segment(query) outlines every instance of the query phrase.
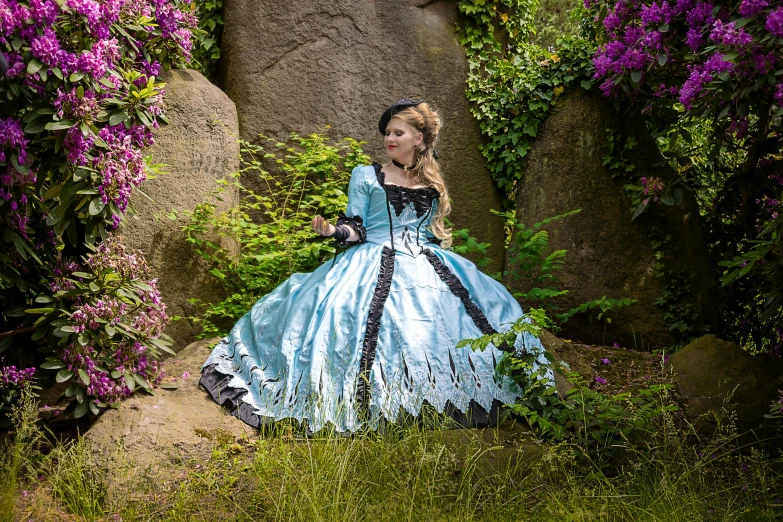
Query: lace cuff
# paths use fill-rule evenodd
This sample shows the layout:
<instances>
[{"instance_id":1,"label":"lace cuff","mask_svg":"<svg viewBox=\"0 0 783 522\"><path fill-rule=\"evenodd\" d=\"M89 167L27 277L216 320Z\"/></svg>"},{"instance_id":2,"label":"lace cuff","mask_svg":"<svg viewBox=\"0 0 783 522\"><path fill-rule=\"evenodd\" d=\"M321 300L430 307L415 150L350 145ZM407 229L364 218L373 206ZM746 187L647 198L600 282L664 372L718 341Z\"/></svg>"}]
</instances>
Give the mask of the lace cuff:
<instances>
[{"instance_id":1,"label":"lace cuff","mask_svg":"<svg viewBox=\"0 0 783 522\"><path fill-rule=\"evenodd\" d=\"M363 220L360 216L348 217L343 211L338 211L338 218L335 226L340 227L334 237L336 236L335 245L339 247L344 247L350 244L357 244L365 242L367 237L366 230L363 224ZM342 234L338 235L340 228L346 229L344 228L349 227L356 232L359 237L359 239L355 241L348 241L347 238L343 239Z\"/></svg>"}]
</instances>

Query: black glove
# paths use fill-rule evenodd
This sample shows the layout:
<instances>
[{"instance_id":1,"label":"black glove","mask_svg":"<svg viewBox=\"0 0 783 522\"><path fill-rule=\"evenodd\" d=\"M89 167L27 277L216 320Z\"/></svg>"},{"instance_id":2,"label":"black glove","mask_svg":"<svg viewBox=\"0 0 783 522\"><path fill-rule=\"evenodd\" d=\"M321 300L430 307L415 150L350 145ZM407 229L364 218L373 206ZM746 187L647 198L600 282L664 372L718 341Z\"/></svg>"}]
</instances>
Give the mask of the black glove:
<instances>
[{"instance_id":1,"label":"black glove","mask_svg":"<svg viewBox=\"0 0 783 522\"><path fill-rule=\"evenodd\" d=\"M340 242L344 242L350 235L350 228L346 225L337 225L335 227L335 231L331 236L335 241Z\"/></svg>"}]
</instances>

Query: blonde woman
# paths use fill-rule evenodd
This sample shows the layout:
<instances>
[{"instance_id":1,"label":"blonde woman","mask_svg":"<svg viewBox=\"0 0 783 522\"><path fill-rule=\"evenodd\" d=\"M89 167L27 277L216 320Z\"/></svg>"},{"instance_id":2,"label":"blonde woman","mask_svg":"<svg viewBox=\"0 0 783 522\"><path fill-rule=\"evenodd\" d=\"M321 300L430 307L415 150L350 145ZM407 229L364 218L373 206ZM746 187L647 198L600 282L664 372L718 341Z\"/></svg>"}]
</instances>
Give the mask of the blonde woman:
<instances>
[{"instance_id":1,"label":"blonde woman","mask_svg":"<svg viewBox=\"0 0 783 522\"><path fill-rule=\"evenodd\" d=\"M452 237L443 220L450 212L448 191L437 161L436 145L442 121L424 100L403 99L386 109L378 124L390 162L354 167L350 180L347 208L334 223L315 215L310 226L317 234L333 238L337 246L349 247L311 273L296 273L256 303L217 346L202 367L201 383L216 400L230 408L233 414L254 427L285 418L296 418L312 433L330 424L339 432L353 432L365 426L377 430L379 423L399 421L401 414L418 419L425 404L465 426L488 426L499 422L501 405L514 402L521 392L511 379L495 372L503 350L526 350L540 355L539 364L545 363L541 343L531 335L520 336L515 347L490 345L484 352L454 347L460 340L507 329L509 324L523 316L522 309L501 283L480 272L472 262L448 250Z\"/></svg>"}]
</instances>

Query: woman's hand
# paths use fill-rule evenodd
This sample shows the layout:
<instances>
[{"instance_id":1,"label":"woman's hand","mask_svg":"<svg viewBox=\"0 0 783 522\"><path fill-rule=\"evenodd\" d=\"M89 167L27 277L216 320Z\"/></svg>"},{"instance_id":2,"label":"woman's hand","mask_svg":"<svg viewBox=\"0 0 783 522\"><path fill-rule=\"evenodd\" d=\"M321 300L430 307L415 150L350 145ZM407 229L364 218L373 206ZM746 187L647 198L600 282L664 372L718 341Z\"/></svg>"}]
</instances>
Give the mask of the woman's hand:
<instances>
[{"instance_id":1,"label":"woman's hand","mask_svg":"<svg viewBox=\"0 0 783 522\"><path fill-rule=\"evenodd\" d=\"M325 219L319 215L317 215L312 219L311 226L313 231L323 236L331 236L336 232L336 227L332 225Z\"/></svg>"}]
</instances>

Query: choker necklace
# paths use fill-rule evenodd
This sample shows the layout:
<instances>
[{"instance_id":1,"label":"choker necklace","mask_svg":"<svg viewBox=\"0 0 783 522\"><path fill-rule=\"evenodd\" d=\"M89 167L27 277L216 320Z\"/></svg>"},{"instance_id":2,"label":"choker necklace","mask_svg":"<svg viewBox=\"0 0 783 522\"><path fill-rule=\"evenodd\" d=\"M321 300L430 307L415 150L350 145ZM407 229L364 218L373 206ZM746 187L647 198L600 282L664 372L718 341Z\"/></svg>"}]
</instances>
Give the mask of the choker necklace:
<instances>
[{"instance_id":1,"label":"choker necklace","mask_svg":"<svg viewBox=\"0 0 783 522\"><path fill-rule=\"evenodd\" d=\"M418 162L414 162L411 166L405 165L392 158L392 163L399 168L406 172L407 172L415 168Z\"/></svg>"}]
</instances>

